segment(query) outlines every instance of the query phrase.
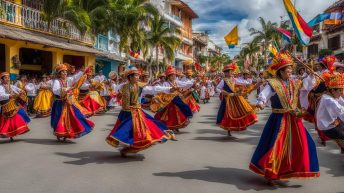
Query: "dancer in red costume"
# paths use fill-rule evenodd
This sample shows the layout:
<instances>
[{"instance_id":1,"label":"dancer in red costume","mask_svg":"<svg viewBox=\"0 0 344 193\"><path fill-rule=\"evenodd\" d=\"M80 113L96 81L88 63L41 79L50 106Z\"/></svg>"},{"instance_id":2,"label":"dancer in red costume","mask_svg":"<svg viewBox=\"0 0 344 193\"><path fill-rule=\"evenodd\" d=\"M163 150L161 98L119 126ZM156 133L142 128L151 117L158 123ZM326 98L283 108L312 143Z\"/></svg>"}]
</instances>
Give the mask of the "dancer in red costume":
<instances>
[{"instance_id":1,"label":"dancer in red costume","mask_svg":"<svg viewBox=\"0 0 344 193\"><path fill-rule=\"evenodd\" d=\"M217 124L222 128L228 131L228 135L231 136L231 131L241 131L246 130L247 127L257 122L258 120L254 109L243 96L250 91L241 92L242 89L238 89L241 87L244 87L250 84L240 80L234 77L234 75L238 68L236 64L231 64L224 67L223 71L225 74L225 78L218 84L217 89L222 95L222 99L219 111L217 117Z\"/></svg>"},{"instance_id":2,"label":"dancer in red costume","mask_svg":"<svg viewBox=\"0 0 344 193\"><path fill-rule=\"evenodd\" d=\"M9 72L4 72L0 74L1 83L0 86L0 105L1 109L0 112L0 137L5 138L10 138L11 141L13 141L13 137L23 134L29 131L28 125L27 125L30 121L30 119L25 111L22 106L19 105L18 98L26 98L25 92L17 87L10 84Z\"/></svg>"}]
</instances>

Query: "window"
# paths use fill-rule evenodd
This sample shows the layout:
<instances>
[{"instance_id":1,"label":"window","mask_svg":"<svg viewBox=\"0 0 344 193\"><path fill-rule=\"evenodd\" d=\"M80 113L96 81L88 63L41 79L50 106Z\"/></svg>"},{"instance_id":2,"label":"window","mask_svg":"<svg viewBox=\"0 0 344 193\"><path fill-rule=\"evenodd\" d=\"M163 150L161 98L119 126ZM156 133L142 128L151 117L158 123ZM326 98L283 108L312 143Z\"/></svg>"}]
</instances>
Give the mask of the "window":
<instances>
[{"instance_id":1,"label":"window","mask_svg":"<svg viewBox=\"0 0 344 193\"><path fill-rule=\"evenodd\" d=\"M308 58L312 57L310 56L314 56L318 55L318 44L315 44L308 46Z\"/></svg>"},{"instance_id":2,"label":"window","mask_svg":"<svg viewBox=\"0 0 344 193\"><path fill-rule=\"evenodd\" d=\"M340 35L338 35L334 37L328 39L328 48L333 51L336 50L340 49L341 48L340 43Z\"/></svg>"}]
</instances>

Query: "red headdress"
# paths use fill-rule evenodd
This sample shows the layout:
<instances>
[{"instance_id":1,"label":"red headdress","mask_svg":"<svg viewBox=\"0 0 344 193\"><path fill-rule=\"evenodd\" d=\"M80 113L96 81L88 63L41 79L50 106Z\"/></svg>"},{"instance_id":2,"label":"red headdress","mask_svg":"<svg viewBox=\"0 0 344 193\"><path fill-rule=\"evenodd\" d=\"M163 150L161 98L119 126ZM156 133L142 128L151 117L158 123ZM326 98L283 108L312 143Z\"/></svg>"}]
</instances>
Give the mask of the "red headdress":
<instances>
[{"instance_id":1,"label":"red headdress","mask_svg":"<svg viewBox=\"0 0 344 193\"><path fill-rule=\"evenodd\" d=\"M174 68L172 67L174 66L169 65L166 69L165 73L167 77L168 76L174 74L176 74L176 72Z\"/></svg>"},{"instance_id":2,"label":"red headdress","mask_svg":"<svg viewBox=\"0 0 344 193\"><path fill-rule=\"evenodd\" d=\"M278 53L274 58L272 61L271 65L268 67L268 71L271 75L275 76L278 70L279 70L285 67L290 66L294 66L294 63L291 56L289 54L285 53Z\"/></svg>"}]
</instances>

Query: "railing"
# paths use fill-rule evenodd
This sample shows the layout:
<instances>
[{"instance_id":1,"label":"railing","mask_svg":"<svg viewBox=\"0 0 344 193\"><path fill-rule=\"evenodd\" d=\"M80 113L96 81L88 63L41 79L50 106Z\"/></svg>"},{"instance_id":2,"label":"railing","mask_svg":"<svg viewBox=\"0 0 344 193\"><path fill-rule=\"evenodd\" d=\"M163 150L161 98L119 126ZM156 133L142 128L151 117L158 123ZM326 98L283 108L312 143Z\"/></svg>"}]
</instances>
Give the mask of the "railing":
<instances>
[{"instance_id":1,"label":"railing","mask_svg":"<svg viewBox=\"0 0 344 193\"><path fill-rule=\"evenodd\" d=\"M36 30L74 40L89 44L93 44L93 40L89 34L82 35L78 29L72 24L66 20L60 19L56 19L52 21L49 31L48 27L48 23L41 17L41 11L26 6L20 5L4 0L0 0L0 22L3 22L19 26L22 26L26 28Z\"/></svg>"},{"instance_id":2,"label":"railing","mask_svg":"<svg viewBox=\"0 0 344 193\"><path fill-rule=\"evenodd\" d=\"M163 12L164 15L166 19L168 19L174 21L175 24L180 26L182 25L182 21L181 18L171 13L166 11L167 12Z\"/></svg>"}]
</instances>

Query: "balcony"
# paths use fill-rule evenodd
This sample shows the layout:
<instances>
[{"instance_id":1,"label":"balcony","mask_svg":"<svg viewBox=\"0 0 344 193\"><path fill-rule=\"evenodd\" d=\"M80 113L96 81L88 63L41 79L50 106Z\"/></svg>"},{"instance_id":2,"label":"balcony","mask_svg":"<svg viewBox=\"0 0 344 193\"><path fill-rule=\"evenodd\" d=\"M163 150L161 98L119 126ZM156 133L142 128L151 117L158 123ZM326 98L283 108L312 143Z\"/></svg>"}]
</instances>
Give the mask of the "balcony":
<instances>
[{"instance_id":1,"label":"balcony","mask_svg":"<svg viewBox=\"0 0 344 193\"><path fill-rule=\"evenodd\" d=\"M90 34L82 35L76 27L69 22L65 20L61 19L56 19L52 21L50 32L48 29L48 24L41 17L41 11L25 6L17 4L4 0L0 0L0 23L5 23L13 25L20 27L24 27L26 29L37 31L44 33L62 37L68 39L78 41L89 45L93 45L93 40Z\"/></svg>"},{"instance_id":2,"label":"balcony","mask_svg":"<svg viewBox=\"0 0 344 193\"><path fill-rule=\"evenodd\" d=\"M164 12L163 15L163 17L167 20L171 22L178 27L182 27L183 25L181 18L177 16L172 14L173 13Z\"/></svg>"},{"instance_id":3,"label":"balcony","mask_svg":"<svg viewBox=\"0 0 344 193\"><path fill-rule=\"evenodd\" d=\"M175 58L181 60L188 60L193 59L193 55L191 51L191 53L184 53L181 49L177 49L175 53Z\"/></svg>"}]
</instances>

